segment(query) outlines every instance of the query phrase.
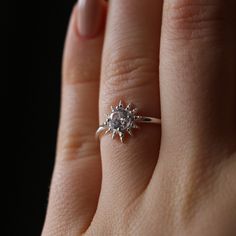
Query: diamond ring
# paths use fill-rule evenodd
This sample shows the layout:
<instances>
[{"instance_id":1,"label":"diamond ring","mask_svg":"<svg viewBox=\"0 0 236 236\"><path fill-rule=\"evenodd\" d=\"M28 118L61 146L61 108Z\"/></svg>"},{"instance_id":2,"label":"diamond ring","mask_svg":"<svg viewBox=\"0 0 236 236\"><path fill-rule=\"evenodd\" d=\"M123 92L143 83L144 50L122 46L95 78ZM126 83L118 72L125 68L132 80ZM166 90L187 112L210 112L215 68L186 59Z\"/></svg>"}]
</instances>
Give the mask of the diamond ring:
<instances>
[{"instance_id":1,"label":"diamond ring","mask_svg":"<svg viewBox=\"0 0 236 236\"><path fill-rule=\"evenodd\" d=\"M96 132L96 136L97 138L103 133L107 134L111 133L112 139L117 135L119 136L121 142L123 143L124 141L125 133L127 133L132 136L132 129L136 129L140 127L136 124L139 123L146 123L161 124L161 120L157 118L150 117L137 115L137 108L133 107L130 103L125 107L121 100L118 105L115 107L111 107L111 113L106 115L106 119L104 123L100 125Z\"/></svg>"}]
</instances>

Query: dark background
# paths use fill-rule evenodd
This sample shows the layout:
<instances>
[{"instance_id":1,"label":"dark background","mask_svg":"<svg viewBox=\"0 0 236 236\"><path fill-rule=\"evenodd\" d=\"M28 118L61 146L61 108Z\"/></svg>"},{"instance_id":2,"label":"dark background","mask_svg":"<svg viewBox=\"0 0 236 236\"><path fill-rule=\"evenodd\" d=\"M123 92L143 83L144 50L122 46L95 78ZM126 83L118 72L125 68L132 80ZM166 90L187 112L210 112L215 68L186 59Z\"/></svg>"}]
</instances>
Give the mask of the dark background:
<instances>
[{"instance_id":1,"label":"dark background","mask_svg":"<svg viewBox=\"0 0 236 236\"><path fill-rule=\"evenodd\" d=\"M3 182L6 183L6 200L3 205L7 208L6 221L3 235L15 235L32 236L41 234L43 224L46 211L49 187L54 162L55 154L56 137L58 124L60 104L60 92L61 66L63 47L68 23L71 10L76 1L45 1L23 1L7 2L6 6L1 3L1 26L8 33L1 33L1 53L3 61L1 70L8 76L1 76L1 101L3 101L2 112L2 118L6 119L2 125L2 135L6 144L2 142L2 160L6 160L8 164L2 164Z\"/></svg>"}]
</instances>

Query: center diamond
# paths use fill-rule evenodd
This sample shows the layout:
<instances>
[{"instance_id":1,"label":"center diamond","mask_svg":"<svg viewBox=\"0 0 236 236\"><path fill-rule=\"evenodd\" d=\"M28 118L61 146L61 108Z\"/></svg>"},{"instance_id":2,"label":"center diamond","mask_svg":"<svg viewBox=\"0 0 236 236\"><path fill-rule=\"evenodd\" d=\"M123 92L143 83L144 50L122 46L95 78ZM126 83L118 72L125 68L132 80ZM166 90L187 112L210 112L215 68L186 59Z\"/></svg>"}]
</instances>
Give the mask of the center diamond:
<instances>
[{"instance_id":1,"label":"center diamond","mask_svg":"<svg viewBox=\"0 0 236 236\"><path fill-rule=\"evenodd\" d=\"M109 118L108 125L111 130L115 130L119 129L122 133L123 132L128 129L132 126L133 116L130 112L124 109L120 109L111 113L110 117Z\"/></svg>"}]
</instances>

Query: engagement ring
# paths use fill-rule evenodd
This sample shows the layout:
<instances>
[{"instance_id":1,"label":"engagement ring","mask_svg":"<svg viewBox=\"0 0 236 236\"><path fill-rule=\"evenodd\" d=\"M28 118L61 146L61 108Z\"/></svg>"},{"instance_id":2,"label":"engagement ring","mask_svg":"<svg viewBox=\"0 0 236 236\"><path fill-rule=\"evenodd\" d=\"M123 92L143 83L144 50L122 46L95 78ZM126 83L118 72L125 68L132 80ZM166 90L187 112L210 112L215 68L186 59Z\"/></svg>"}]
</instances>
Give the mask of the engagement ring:
<instances>
[{"instance_id":1,"label":"engagement ring","mask_svg":"<svg viewBox=\"0 0 236 236\"><path fill-rule=\"evenodd\" d=\"M136 129L140 127L136 124L139 123L144 123L161 124L161 120L157 118L150 117L137 115L137 113L138 109L129 104L125 107L121 100L118 105L119 106L113 107L111 107L111 113L106 115L106 119L104 123L100 125L96 132L96 136L98 137L103 133L108 134L110 133L112 137L113 140L116 135L120 136L119 137L121 142L123 143L124 141L125 133L127 133L132 136L132 129Z\"/></svg>"}]
</instances>

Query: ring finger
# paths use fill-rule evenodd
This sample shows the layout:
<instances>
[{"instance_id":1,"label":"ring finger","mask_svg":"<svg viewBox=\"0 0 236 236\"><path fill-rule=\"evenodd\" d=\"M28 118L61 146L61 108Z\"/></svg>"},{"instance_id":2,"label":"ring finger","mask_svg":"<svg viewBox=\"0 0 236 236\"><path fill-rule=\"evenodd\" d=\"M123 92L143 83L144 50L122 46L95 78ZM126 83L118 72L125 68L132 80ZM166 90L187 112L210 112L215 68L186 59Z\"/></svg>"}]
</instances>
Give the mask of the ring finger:
<instances>
[{"instance_id":1,"label":"ring finger","mask_svg":"<svg viewBox=\"0 0 236 236\"><path fill-rule=\"evenodd\" d=\"M160 117L160 103L159 98L158 75L159 42L160 34L162 1L152 0L148 1L144 0L139 1L139 5L135 0L126 1L123 0L119 1L110 1L108 20L103 56L100 97L100 123L104 122L104 114L110 113L110 109L111 105L115 106L120 100L125 101L126 105L131 102L139 109L139 113L149 116L156 117ZM107 134L101 138L101 150L103 174L101 201L108 203L107 199L113 199L115 203L127 204L139 195L143 191L149 180L156 163L158 155L160 138L160 127L156 125L146 125L142 129L134 133L135 137L129 139L125 137L125 144L121 143L118 138L113 140Z\"/></svg>"}]
</instances>

